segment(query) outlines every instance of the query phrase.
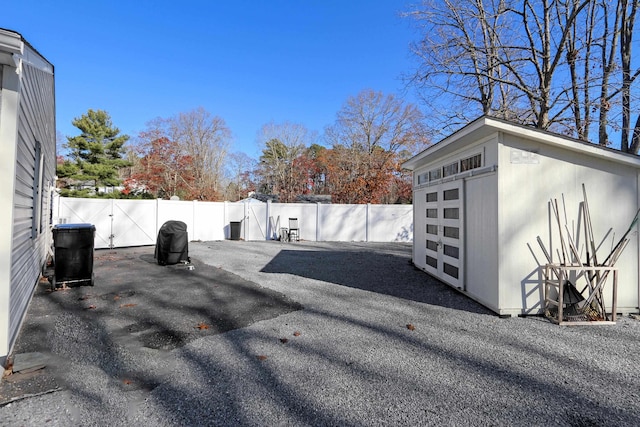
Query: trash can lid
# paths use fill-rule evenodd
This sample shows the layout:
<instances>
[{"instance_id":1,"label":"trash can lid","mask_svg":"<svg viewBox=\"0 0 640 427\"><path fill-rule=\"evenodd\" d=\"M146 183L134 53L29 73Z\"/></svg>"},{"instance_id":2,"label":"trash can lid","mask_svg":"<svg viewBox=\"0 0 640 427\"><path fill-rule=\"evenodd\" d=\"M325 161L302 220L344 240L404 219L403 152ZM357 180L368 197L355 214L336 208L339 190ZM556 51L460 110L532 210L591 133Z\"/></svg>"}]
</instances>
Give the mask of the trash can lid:
<instances>
[{"instance_id":1,"label":"trash can lid","mask_svg":"<svg viewBox=\"0 0 640 427\"><path fill-rule=\"evenodd\" d=\"M95 225L88 223L73 223L69 224L59 224L54 226L54 229L63 229L67 230L84 229L95 229Z\"/></svg>"}]
</instances>

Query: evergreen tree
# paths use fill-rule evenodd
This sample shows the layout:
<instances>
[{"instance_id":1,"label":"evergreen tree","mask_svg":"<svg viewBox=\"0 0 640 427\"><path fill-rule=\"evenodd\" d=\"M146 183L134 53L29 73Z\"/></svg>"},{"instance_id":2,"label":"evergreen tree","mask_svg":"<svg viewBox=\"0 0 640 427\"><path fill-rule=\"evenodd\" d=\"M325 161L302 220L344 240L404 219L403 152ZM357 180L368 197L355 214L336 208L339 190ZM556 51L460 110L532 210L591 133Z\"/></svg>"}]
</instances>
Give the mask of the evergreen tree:
<instances>
[{"instance_id":1,"label":"evergreen tree","mask_svg":"<svg viewBox=\"0 0 640 427\"><path fill-rule=\"evenodd\" d=\"M121 135L119 129L113 125L110 116L106 111L89 109L87 113L73 120L72 124L82 132L79 136L67 137L68 158L63 164L58 166L57 174L59 178L66 179L68 185L70 181L83 182L92 181L94 187L105 186L117 186L122 182L118 177L118 170L128 165L129 161L123 158L125 151L124 143L129 139L129 135Z\"/></svg>"}]
</instances>

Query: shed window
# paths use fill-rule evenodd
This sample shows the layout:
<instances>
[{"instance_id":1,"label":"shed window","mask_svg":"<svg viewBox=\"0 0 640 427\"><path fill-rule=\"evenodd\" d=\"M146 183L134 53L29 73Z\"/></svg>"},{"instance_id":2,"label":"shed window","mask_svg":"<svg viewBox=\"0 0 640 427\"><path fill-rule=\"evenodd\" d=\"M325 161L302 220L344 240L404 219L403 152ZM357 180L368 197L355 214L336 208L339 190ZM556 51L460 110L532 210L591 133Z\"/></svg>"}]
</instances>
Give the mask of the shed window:
<instances>
[{"instance_id":1,"label":"shed window","mask_svg":"<svg viewBox=\"0 0 640 427\"><path fill-rule=\"evenodd\" d=\"M459 208L445 208L444 211L444 218L447 219L459 219Z\"/></svg>"},{"instance_id":2,"label":"shed window","mask_svg":"<svg viewBox=\"0 0 640 427\"><path fill-rule=\"evenodd\" d=\"M438 217L437 213L437 209L426 209L426 217L429 218L436 218Z\"/></svg>"},{"instance_id":3,"label":"shed window","mask_svg":"<svg viewBox=\"0 0 640 427\"><path fill-rule=\"evenodd\" d=\"M457 279L458 277L458 268L454 266L447 263L444 263L443 268L444 273L448 275Z\"/></svg>"},{"instance_id":4,"label":"shed window","mask_svg":"<svg viewBox=\"0 0 640 427\"><path fill-rule=\"evenodd\" d=\"M430 171L429 172L429 181L431 181L439 179L442 177L442 172L441 168L437 168L439 169L434 169Z\"/></svg>"},{"instance_id":5,"label":"shed window","mask_svg":"<svg viewBox=\"0 0 640 427\"><path fill-rule=\"evenodd\" d=\"M434 241L430 240L426 240L426 248L433 251L437 251L438 245L438 243Z\"/></svg>"},{"instance_id":6,"label":"shed window","mask_svg":"<svg viewBox=\"0 0 640 427\"><path fill-rule=\"evenodd\" d=\"M458 173L458 161L454 163L450 164L443 167L443 177L454 175Z\"/></svg>"},{"instance_id":7,"label":"shed window","mask_svg":"<svg viewBox=\"0 0 640 427\"><path fill-rule=\"evenodd\" d=\"M437 192L433 192L431 193L427 193L426 196L426 201L427 203L432 202L437 202L438 198L438 194Z\"/></svg>"},{"instance_id":8,"label":"shed window","mask_svg":"<svg viewBox=\"0 0 640 427\"><path fill-rule=\"evenodd\" d=\"M426 233L428 234L437 235L437 225L429 224L427 224L426 229Z\"/></svg>"},{"instance_id":9,"label":"shed window","mask_svg":"<svg viewBox=\"0 0 640 427\"><path fill-rule=\"evenodd\" d=\"M458 259L459 257L459 248L454 246L444 244L444 254L450 257Z\"/></svg>"},{"instance_id":10,"label":"shed window","mask_svg":"<svg viewBox=\"0 0 640 427\"><path fill-rule=\"evenodd\" d=\"M480 168L482 165L482 154L478 154L471 157L464 159L463 158L460 162L460 171L462 172L473 169Z\"/></svg>"},{"instance_id":11,"label":"shed window","mask_svg":"<svg viewBox=\"0 0 640 427\"><path fill-rule=\"evenodd\" d=\"M427 255L426 258L426 264L434 268L437 268L437 263L438 265L437 259L433 257L431 257Z\"/></svg>"},{"instance_id":12,"label":"shed window","mask_svg":"<svg viewBox=\"0 0 640 427\"><path fill-rule=\"evenodd\" d=\"M428 173L424 173L417 176L417 184L422 184L428 182Z\"/></svg>"},{"instance_id":13,"label":"shed window","mask_svg":"<svg viewBox=\"0 0 640 427\"><path fill-rule=\"evenodd\" d=\"M457 188L453 189L443 191L443 196L444 200L458 200L459 198L459 192Z\"/></svg>"},{"instance_id":14,"label":"shed window","mask_svg":"<svg viewBox=\"0 0 640 427\"><path fill-rule=\"evenodd\" d=\"M449 238L458 239L459 237L459 228L455 227L451 227L445 226L444 229L444 236Z\"/></svg>"}]
</instances>

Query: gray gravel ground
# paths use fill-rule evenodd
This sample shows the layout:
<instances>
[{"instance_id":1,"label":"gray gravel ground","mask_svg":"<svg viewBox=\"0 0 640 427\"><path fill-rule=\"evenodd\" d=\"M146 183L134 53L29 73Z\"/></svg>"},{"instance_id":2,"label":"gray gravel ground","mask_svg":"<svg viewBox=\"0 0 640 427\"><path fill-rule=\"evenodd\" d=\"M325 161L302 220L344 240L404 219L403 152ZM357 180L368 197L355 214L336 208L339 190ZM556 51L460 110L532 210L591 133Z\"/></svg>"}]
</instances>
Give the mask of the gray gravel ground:
<instances>
[{"instance_id":1,"label":"gray gravel ground","mask_svg":"<svg viewBox=\"0 0 640 427\"><path fill-rule=\"evenodd\" d=\"M69 386L61 391L25 399L0 407L0 425L57 426L91 425L190 426L243 425L250 426L377 426L381 425L496 426L554 425L563 426L640 426L640 321L623 315L615 326L559 327L540 317L502 319L409 265L411 246L402 244L342 243L297 243L227 241L190 243L191 257L288 296L305 308L227 332L197 339L171 351L117 346L111 351L119 355L117 368L144 373L143 385L131 388L114 378L99 352L93 351L105 337L94 336L80 324L71 325L82 345L72 349L76 367L63 374ZM78 321L70 315L68 322Z\"/></svg>"}]
</instances>

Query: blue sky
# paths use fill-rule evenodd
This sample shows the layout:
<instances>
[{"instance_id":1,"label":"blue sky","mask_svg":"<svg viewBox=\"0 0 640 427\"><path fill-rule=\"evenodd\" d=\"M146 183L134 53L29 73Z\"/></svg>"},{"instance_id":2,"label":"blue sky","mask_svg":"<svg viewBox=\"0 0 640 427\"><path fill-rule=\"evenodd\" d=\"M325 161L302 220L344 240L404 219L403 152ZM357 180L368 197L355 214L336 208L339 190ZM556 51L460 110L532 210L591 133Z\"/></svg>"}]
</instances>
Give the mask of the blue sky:
<instances>
[{"instance_id":1,"label":"blue sky","mask_svg":"<svg viewBox=\"0 0 640 427\"><path fill-rule=\"evenodd\" d=\"M168 117L200 107L224 119L234 135L231 151L244 152L255 159L260 155L255 136L264 123L298 122L321 134L325 126L330 125L346 99L366 88L403 97L408 101L418 103L400 77L414 66L408 44L418 38L408 19L398 16L412 3L404 0L309 0L167 1L163 0L89 1L18 0L3 3L0 27L17 31L55 66L57 129L65 136L79 134L70 122L91 108L106 110L123 133L133 136L145 128L145 123L157 117Z\"/></svg>"}]
</instances>

